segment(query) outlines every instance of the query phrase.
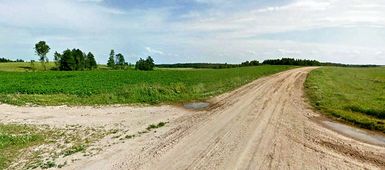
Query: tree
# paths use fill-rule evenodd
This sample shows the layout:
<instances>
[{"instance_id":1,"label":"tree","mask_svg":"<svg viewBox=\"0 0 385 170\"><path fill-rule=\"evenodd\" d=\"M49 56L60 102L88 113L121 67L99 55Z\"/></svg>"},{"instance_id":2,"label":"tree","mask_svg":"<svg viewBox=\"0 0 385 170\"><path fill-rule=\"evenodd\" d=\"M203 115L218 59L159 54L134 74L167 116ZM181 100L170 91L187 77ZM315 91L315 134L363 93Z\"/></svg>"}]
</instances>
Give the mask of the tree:
<instances>
[{"instance_id":1,"label":"tree","mask_svg":"<svg viewBox=\"0 0 385 170\"><path fill-rule=\"evenodd\" d=\"M86 68L91 69L89 70L95 69L97 68L97 64L94 56L91 52L89 52L86 57Z\"/></svg>"},{"instance_id":2,"label":"tree","mask_svg":"<svg viewBox=\"0 0 385 170\"><path fill-rule=\"evenodd\" d=\"M66 71L68 71L75 70L75 66L76 62L71 50L68 49L64 51L62 55L61 59L59 63L60 63L59 70Z\"/></svg>"},{"instance_id":3,"label":"tree","mask_svg":"<svg viewBox=\"0 0 385 170\"><path fill-rule=\"evenodd\" d=\"M140 60L136 62L135 69L139 70L150 71L148 70L153 70L155 66L154 60L153 60L150 56L145 60L141 58L140 59Z\"/></svg>"},{"instance_id":4,"label":"tree","mask_svg":"<svg viewBox=\"0 0 385 170\"><path fill-rule=\"evenodd\" d=\"M84 70L85 66L85 54L79 49L74 49L70 52L72 52L73 57L75 60L75 69L73 70Z\"/></svg>"},{"instance_id":5,"label":"tree","mask_svg":"<svg viewBox=\"0 0 385 170\"><path fill-rule=\"evenodd\" d=\"M156 66L155 65L154 61L151 56L147 56L149 57L146 59L147 65L148 63L149 70L154 70L152 69Z\"/></svg>"},{"instance_id":6,"label":"tree","mask_svg":"<svg viewBox=\"0 0 385 170\"><path fill-rule=\"evenodd\" d=\"M44 68L45 71L46 69L46 64L48 61L48 60L47 56L46 56L50 49L50 48L46 43L45 41L41 41L36 44L35 45L35 49L34 47L36 54L41 58L39 59L42 64Z\"/></svg>"},{"instance_id":7,"label":"tree","mask_svg":"<svg viewBox=\"0 0 385 170\"><path fill-rule=\"evenodd\" d=\"M125 62L124 56L120 53L116 55L117 61L116 65L120 67L122 70L123 66L124 68Z\"/></svg>"},{"instance_id":8,"label":"tree","mask_svg":"<svg viewBox=\"0 0 385 170\"><path fill-rule=\"evenodd\" d=\"M108 61L107 64L108 67L113 68L115 67L115 59L114 61L115 53L113 49L112 49L110 53L110 56Z\"/></svg>"},{"instance_id":9,"label":"tree","mask_svg":"<svg viewBox=\"0 0 385 170\"><path fill-rule=\"evenodd\" d=\"M55 50L54 57L54 61L57 68L61 65L60 64L59 61L60 61L62 56L61 55L61 54L56 51Z\"/></svg>"}]
</instances>

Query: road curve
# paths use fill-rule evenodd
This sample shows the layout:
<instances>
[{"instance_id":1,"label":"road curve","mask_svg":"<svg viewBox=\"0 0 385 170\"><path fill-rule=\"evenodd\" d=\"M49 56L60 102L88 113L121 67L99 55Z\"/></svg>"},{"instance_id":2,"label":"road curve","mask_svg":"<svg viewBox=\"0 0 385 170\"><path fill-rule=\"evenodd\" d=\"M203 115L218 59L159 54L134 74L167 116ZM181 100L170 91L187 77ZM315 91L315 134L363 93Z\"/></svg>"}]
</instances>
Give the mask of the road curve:
<instances>
[{"instance_id":1,"label":"road curve","mask_svg":"<svg viewBox=\"0 0 385 170\"><path fill-rule=\"evenodd\" d=\"M90 169L198 169L339 169L385 169L385 148L360 142L341 135L318 124L312 120L320 115L316 113L307 105L303 96L303 84L307 75L315 67L307 67L289 70L267 77L259 79L236 90L213 99L214 106L206 111L195 112L182 117L174 122L175 126L161 136L155 141L150 142L135 153L128 153L121 151L99 160L78 164L75 168Z\"/></svg>"}]
</instances>

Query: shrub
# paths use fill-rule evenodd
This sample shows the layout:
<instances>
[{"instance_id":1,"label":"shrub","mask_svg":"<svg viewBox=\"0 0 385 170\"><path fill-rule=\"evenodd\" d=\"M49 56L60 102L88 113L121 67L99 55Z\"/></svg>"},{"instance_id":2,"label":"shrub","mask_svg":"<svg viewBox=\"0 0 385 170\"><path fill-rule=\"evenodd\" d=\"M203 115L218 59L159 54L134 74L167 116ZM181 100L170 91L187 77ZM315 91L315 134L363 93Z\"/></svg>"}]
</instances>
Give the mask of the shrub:
<instances>
[{"instance_id":1,"label":"shrub","mask_svg":"<svg viewBox=\"0 0 385 170\"><path fill-rule=\"evenodd\" d=\"M140 60L136 62L135 69L139 70L150 71L148 70L153 70L155 66L154 60L153 60L150 56L145 60L141 58L140 59Z\"/></svg>"}]
</instances>

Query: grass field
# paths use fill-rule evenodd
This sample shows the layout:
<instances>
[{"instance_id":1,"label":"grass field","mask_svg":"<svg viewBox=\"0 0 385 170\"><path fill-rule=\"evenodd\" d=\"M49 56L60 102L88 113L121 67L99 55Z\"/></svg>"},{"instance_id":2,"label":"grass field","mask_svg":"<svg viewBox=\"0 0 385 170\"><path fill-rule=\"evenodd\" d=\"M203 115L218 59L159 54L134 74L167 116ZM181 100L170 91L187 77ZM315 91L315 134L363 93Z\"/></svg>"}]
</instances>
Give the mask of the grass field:
<instances>
[{"instance_id":1,"label":"grass field","mask_svg":"<svg viewBox=\"0 0 385 170\"><path fill-rule=\"evenodd\" d=\"M256 67L247 67L227 69L179 70L164 70L164 69L146 72L132 70L124 71L99 71L65 72L52 71L44 72L0 72L0 102L19 105L29 104L50 105L83 105L116 104L146 103L150 104L183 102L206 99L208 97L220 94L245 84L262 76L268 75L292 68L291 66L260 66Z\"/></svg>"},{"instance_id":2,"label":"grass field","mask_svg":"<svg viewBox=\"0 0 385 170\"><path fill-rule=\"evenodd\" d=\"M0 63L0 71L13 72L25 72L40 71L44 71L44 69L40 62L34 62L33 66L32 64L28 62L10 62L8 63ZM54 67L56 65L52 62L46 64L48 70Z\"/></svg>"},{"instance_id":3,"label":"grass field","mask_svg":"<svg viewBox=\"0 0 385 170\"><path fill-rule=\"evenodd\" d=\"M4 169L9 166L10 163L15 159L16 159L23 149L25 149L34 145L37 145L43 142L44 138L41 134L36 132L36 129L27 126L21 125L6 125L0 124L0 169Z\"/></svg>"},{"instance_id":4,"label":"grass field","mask_svg":"<svg viewBox=\"0 0 385 170\"><path fill-rule=\"evenodd\" d=\"M313 106L320 110L326 114L348 122L361 127L385 132L385 67L369 68L352 68L330 67L324 67L311 72L305 84L307 93Z\"/></svg>"}]
</instances>

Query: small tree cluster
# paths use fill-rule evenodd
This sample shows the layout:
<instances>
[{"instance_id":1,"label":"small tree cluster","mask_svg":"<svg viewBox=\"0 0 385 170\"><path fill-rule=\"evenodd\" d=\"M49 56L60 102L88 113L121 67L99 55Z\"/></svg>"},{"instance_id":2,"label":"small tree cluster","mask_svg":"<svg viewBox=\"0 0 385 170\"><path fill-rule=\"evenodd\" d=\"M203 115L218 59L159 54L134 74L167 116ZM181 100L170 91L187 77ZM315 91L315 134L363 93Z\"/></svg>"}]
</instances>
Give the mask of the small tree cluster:
<instances>
[{"instance_id":1,"label":"small tree cluster","mask_svg":"<svg viewBox=\"0 0 385 170\"><path fill-rule=\"evenodd\" d=\"M153 60L150 56L145 60L141 58L140 59L140 60L136 62L135 69L139 70L150 71L148 70L153 70L155 66L154 60Z\"/></svg>"},{"instance_id":2,"label":"small tree cluster","mask_svg":"<svg viewBox=\"0 0 385 170\"><path fill-rule=\"evenodd\" d=\"M125 60L124 56L120 53L119 53L115 55L115 51L112 49L110 53L109 60L108 58L107 66L113 69L123 69L128 65L125 61Z\"/></svg>"},{"instance_id":3,"label":"small tree cluster","mask_svg":"<svg viewBox=\"0 0 385 170\"><path fill-rule=\"evenodd\" d=\"M83 52L79 49L73 49L71 50L67 49L61 54L57 52L56 51L54 55L55 63L58 69L62 71L70 71L87 70L91 70L97 68L97 64L94 55L90 52L87 54Z\"/></svg>"},{"instance_id":4,"label":"small tree cluster","mask_svg":"<svg viewBox=\"0 0 385 170\"><path fill-rule=\"evenodd\" d=\"M251 60L253 61L246 61L241 63L241 66L256 66L260 65L259 61L255 60Z\"/></svg>"}]
</instances>

